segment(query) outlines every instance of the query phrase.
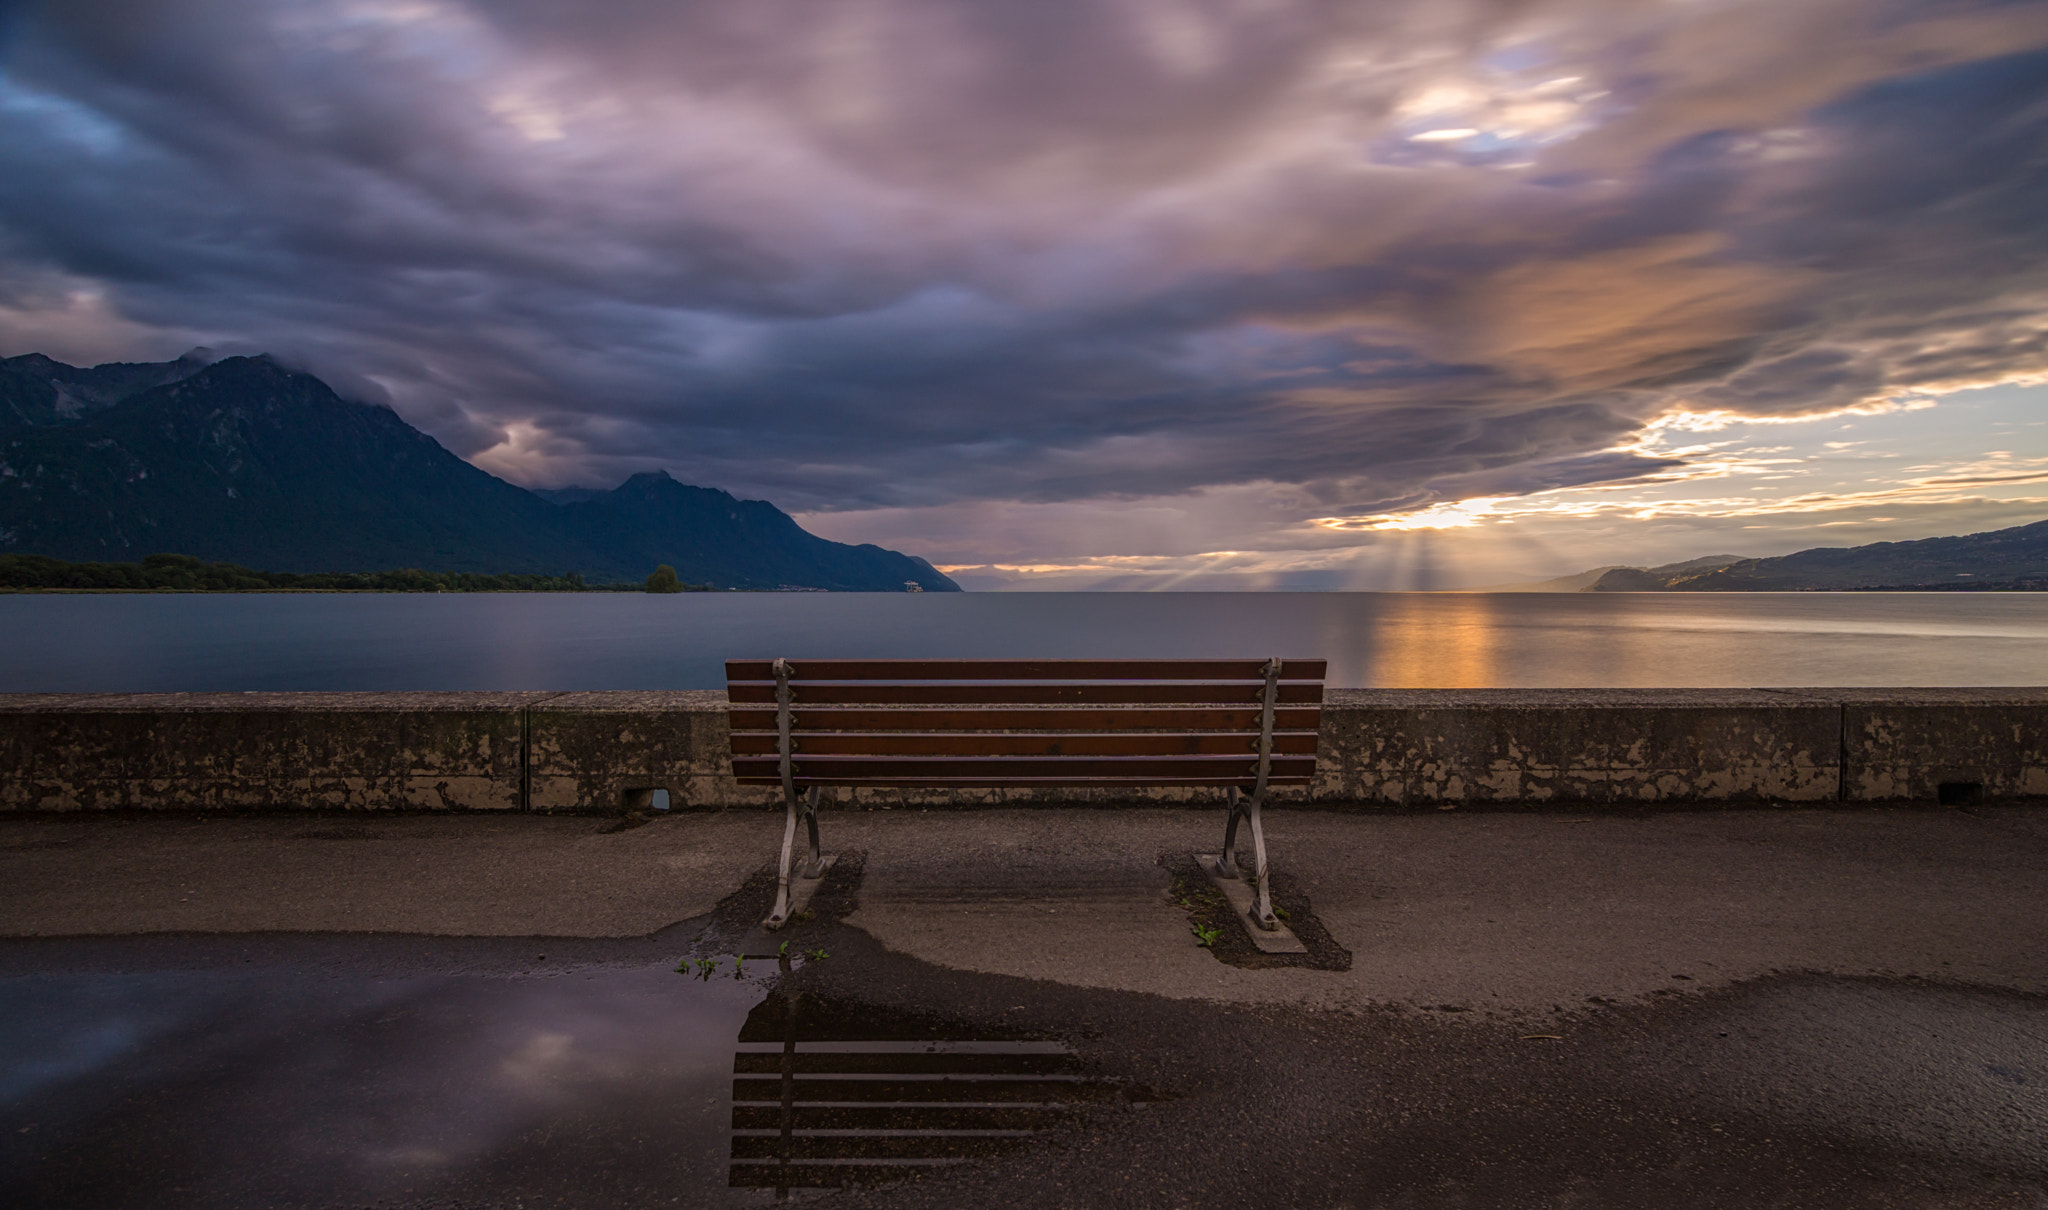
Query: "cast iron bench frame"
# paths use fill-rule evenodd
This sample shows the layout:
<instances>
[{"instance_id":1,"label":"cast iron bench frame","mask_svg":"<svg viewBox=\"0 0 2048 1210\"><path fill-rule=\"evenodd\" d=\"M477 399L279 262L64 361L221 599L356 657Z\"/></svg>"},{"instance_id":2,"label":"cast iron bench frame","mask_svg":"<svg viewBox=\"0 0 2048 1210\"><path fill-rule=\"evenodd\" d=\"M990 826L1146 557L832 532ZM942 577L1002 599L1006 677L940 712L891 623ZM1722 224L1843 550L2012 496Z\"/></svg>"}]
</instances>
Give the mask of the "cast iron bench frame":
<instances>
[{"instance_id":1,"label":"cast iron bench frame","mask_svg":"<svg viewBox=\"0 0 2048 1210\"><path fill-rule=\"evenodd\" d=\"M786 810L775 906L763 927L777 930L790 918L792 861L799 818L808 826L809 854L796 873L812 879L823 874L816 810L821 787L945 788L1194 786L1226 789L1228 815L1217 875L1239 878L1234 848L1240 819L1250 823L1257 895L1249 918L1262 929L1276 930L1260 811L1269 787L1309 785L1313 779L1326 661L1274 658L1267 660L731 660L727 661L731 766L739 785L782 787Z\"/></svg>"}]
</instances>

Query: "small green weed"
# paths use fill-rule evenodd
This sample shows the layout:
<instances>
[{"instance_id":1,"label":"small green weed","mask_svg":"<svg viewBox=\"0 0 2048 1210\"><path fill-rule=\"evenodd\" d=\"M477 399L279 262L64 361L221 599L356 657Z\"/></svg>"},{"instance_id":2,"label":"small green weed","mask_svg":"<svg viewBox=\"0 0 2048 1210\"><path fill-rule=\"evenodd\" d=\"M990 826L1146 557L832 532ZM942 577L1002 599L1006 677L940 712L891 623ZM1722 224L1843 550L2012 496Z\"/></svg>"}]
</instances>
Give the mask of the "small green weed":
<instances>
[{"instance_id":1,"label":"small green weed","mask_svg":"<svg viewBox=\"0 0 2048 1210\"><path fill-rule=\"evenodd\" d=\"M1205 948L1212 948L1221 936L1221 928L1206 928L1197 924L1190 927L1197 939L1198 946Z\"/></svg>"},{"instance_id":2,"label":"small green weed","mask_svg":"<svg viewBox=\"0 0 2048 1210\"><path fill-rule=\"evenodd\" d=\"M744 955L734 956L734 979L740 979L744 978Z\"/></svg>"},{"instance_id":3,"label":"small green weed","mask_svg":"<svg viewBox=\"0 0 2048 1210\"><path fill-rule=\"evenodd\" d=\"M822 948L819 948L808 951L805 956L808 960L814 962L826 960L829 956L828 952Z\"/></svg>"}]
</instances>

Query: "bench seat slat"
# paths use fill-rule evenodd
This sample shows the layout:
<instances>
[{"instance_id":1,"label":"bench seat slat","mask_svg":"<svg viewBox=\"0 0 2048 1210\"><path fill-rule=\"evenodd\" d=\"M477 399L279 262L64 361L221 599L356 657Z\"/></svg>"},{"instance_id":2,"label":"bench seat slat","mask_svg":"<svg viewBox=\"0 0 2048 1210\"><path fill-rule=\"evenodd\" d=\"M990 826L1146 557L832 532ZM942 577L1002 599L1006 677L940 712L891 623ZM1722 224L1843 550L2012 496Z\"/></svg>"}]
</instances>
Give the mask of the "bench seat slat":
<instances>
[{"instance_id":1,"label":"bench seat slat","mask_svg":"<svg viewBox=\"0 0 2048 1210\"><path fill-rule=\"evenodd\" d=\"M1189 732L1055 733L998 734L889 732L883 733L801 731L794 735L798 759L822 755L983 756L1093 756L1256 755L1257 732L1193 733ZM734 757L775 756L780 752L777 732L734 732L729 739ZM1275 732L1274 752L1284 754L1315 754L1318 735L1315 731Z\"/></svg>"},{"instance_id":2,"label":"bench seat slat","mask_svg":"<svg viewBox=\"0 0 2048 1210\"><path fill-rule=\"evenodd\" d=\"M794 710L793 721L799 731L1054 731L1077 732L1141 730L1201 731L1248 731L1255 735L1260 727L1260 710L1253 706L1084 708L970 708L950 709L830 707L813 705ZM774 707L735 707L728 710L728 728L735 733L776 730L777 716ZM1319 706L1297 706L1276 708L1275 727L1282 731L1316 730L1320 722Z\"/></svg>"},{"instance_id":3,"label":"bench seat slat","mask_svg":"<svg viewBox=\"0 0 2048 1210\"><path fill-rule=\"evenodd\" d=\"M823 680L843 681L862 680L1132 680L1263 681L1266 660L1200 659L1170 660L1142 659L1108 660L991 660L983 659L885 660L790 660L796 682ZM726 665L728 682L774 681L773 660L727 660ZM1282 661L1281 680L1324 680L1327 660L1296 659Z\"/></svg>"},{"instance_id":4,"label":"bench seat slat","mask_svg":"<svg viewBox=\"0 0 2048 1210\"><path fill-rule=\"evenodd\" d=\"M1256 773L1256 756L1120 756L1072 757L962 756L810 756L798 754L793 765L797 777L917 778L939 776L1008 777L1079 776L1142 780L1158 777L1243 777ZM779 774L779 757L733 757L733 771L737 776L768 777ZM1274 756L1271 771L1280 775L1313 773L1315 756Z\"/></svg>"},{"instance_id":5,"label":"bench seat slat","mask_svg":"<svg viewBox=\"0 0 2048 1210\"><path fill-rule=\"evenodd\" d=\"M793 704L1016 704L1024 703L1073 704L1159 703L1218 704L1254 703L1263 700L1263 682L1216 684L1169 682L1125 682L1106 681L1063 684L1025 683L967 683L791 682ZM1318 682L1282 683L1277 687L1277 701L1284 704L1321 704L1323 686ZM728 695L731 703L774 703L777 690L774 682L729 684Z\"/></svg>"}]
</instances>

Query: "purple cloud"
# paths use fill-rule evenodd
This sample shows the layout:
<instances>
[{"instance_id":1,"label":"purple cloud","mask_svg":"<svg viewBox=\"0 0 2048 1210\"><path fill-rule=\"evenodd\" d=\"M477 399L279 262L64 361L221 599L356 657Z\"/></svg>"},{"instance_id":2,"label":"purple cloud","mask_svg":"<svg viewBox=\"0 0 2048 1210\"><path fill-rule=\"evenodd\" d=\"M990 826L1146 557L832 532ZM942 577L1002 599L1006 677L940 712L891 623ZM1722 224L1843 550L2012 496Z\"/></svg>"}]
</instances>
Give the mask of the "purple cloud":
<instances>
[{"instance_id":1,"label":"purple cloud","mask_svg":"<svg viewBox=\"0 0 2048 1210\"><path fill-rule=\"evenodd\" d=\"M1626 479L1674 464L1621 449L1649 421L1676 408L1765 418L1828 413L1897 395L2048 373L2042 220L2048 209L2048 18L2040 7L1841 0L1795 5L1312 3L1301 0L1066 0L1028 5L903 0L544 4L534 0L70 0L17 7L0 35L0 352L22 353L52 334L107 357L172 356L188 343L276 351L375 395L480 464L535 484L608 481L651 466L796 508L832 510L1141 499L1256 487L1293 520Z\"/></svg>"}]
</instances>

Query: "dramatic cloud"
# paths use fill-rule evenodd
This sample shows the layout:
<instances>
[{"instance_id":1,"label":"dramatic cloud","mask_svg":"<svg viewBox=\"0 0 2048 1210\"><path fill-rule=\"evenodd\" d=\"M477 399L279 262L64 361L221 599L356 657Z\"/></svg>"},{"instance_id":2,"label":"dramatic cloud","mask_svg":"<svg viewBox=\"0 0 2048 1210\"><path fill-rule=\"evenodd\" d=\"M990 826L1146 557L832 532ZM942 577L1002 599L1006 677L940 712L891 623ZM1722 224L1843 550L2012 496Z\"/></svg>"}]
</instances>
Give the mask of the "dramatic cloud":
<instances>
[{"instance_id":1,"label":"dramatic cloud","mask_svg":"<svg viewBox=\"0 0 2048 1210\"><path fill-rule=\"evenodd\" d=\"M189 343L274 350L375 395L483 466L528 483L607 482L647 467L844 518L833 534L897 541L954 562L1060 561L1090 534L1092 563L1236 552L1357 550L1392 528L1550 508L1541 493L1754 472L1756 458L1666 441L1690 417L1737 423L1879 413L1983 385L2048 379L2048 6L1888 0L1321 3L1310 0L584 0L50 0L0 12L0 345L86 360L173 356Z\"/></svg>"}]
</instances>

